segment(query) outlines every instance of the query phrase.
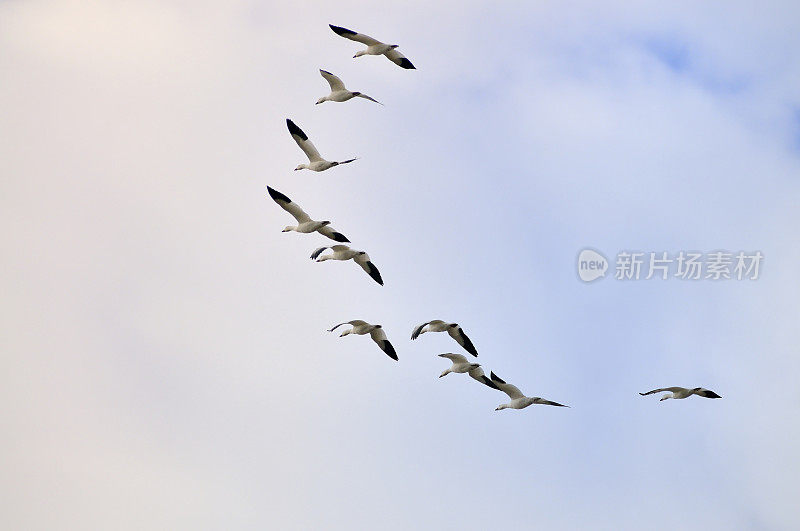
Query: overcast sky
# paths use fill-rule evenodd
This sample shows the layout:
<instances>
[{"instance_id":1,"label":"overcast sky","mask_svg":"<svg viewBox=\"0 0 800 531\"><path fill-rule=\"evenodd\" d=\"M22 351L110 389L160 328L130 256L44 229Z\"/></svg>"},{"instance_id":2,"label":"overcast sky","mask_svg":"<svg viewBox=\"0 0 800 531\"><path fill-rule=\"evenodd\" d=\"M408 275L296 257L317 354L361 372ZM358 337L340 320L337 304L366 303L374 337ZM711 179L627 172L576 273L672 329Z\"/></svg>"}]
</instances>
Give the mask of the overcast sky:
<instances>
[{"instance_id":1,"label":"overcast sky","mask_svg":"<svg viewBox=\"0 0 800 531\"><path fill-rule=\"evenodd\" d=\"M6 529L446 529L797 529L800 464L800 282L800 10L795 2L642 2L395 2L116 2L0 0L0 243L3 249L0 400L0 521ZM760 251L764 257L758 281L614 280L613 259L621 252ZM414 325L436 318L461 323L480 353L479 362L531 396L542 396L573 407L494 411L508 397L459 374L436 378L448 363L435 354L462 351L445 333L408 340ZM286 194L318 219L328 219L371 257L386 282L381 288L351 262L313 263L308 254L328 241L321 236L279 232L293 220L266 196L267 184ZM382 57L352 57L362 46L331 33L331 22L398 45L418 70L402 70ZM305 159L285 128L291 117L331 161L360 156L359 161L321 173L291 171ZM394 363L366 337L339 337L325 329L353 318L382 324L401 359ZM317 69L325 68L386 106L363 100L313 105L329 89ZM587 285L578 279L575 258L587 246L601 252L613 263L606 278ZM724 397L662 402L636 393L664 386L707 387Z\"/></svg>"}]
</instances>

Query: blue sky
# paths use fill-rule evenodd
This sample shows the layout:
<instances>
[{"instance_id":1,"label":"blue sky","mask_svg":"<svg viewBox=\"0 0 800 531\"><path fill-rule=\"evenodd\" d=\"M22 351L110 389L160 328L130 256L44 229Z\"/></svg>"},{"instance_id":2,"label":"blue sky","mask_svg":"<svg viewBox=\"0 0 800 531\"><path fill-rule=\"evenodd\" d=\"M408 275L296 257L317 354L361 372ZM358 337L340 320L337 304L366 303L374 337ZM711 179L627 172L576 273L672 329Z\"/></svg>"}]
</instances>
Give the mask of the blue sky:
<instances>
[{"instance_id":1,"label":"blue sky","mask_svg":"<svg viewBox=\"0 0 800 531\"><path fill-rule=\"evenodd\" d=\"M419 528L792 529L800 526L795 479L800 471L798 288L800 200L798 8L791 3L705 5L613 2L406 3L379 7L353 2L330 4L21 1L0 3L0 157L4 266L2 399L3 521L8 528L395 529ZM755 281L578 281L574 259L587 246L613 259L618 251L762 251L762 277ZM572 405L570 409L540 407L494 412L506 397L458 374L437 379L447 363L435 354L459 349L444 333L408 341L414 325L435 318L461 322L480 353L479 362L525 392ZM326 239L280 231L291 219L265 196L269 184L344 233L379 266L386 285L380 288L351 263L313 263L307 256ZM403 71L381 57L351 58L359 46L330 33L331 22L398 44L418 70ZM331 160L360 156L358 162L318 174L291 171L304 157L284 128L291 117ZM401 360L394 364L365 337L339 337L324 330L350 318L382 323ZM328 89L317 69L329 70L386 106L361 100L313 105ZM723 400L659 401L636 392L672 385L713 388Z\"/></svg>"}]
</instances>

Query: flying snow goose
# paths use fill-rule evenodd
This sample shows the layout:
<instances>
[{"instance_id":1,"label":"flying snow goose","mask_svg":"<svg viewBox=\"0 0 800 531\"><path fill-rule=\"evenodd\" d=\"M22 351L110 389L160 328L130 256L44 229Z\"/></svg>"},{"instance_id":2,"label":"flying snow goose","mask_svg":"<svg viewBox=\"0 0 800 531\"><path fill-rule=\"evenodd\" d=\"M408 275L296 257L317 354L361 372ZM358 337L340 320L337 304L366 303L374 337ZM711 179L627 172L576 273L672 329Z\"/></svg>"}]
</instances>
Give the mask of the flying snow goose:
<instances>
[{"instance_id":1,"label":"flying snow goose","mask_svg":"<svg viewBox=\"0 0 800 531\"><path fill-rule=\"evenodd\" d=\"M313 221L302 209L302 208L286 196L268 186L268 192L274 201L297 220L298 226L286 226L282 232L286 232L293 231L303 233L317 232L333 240L340 242L350 242L346 237L329 226L331 221Z\"/></svg>"},{"instance_id":2,"label":"flying snow goose","mask_svg":"<svg viewBox=\"0 0 800 531\"><path fill-rule=\"evenodd\" d=\"M327 331L332 332L339 327L348 324L353 328L343 331L340 335L340 338L350 334L355 334L360 335L369 334L373 341L392 359L398 360L397 354L388 339L381 325L373 325L361 320L353 320L348 322L340 323Z\"/></svg>"},{"instance_id":3,"label":"flying snow goose","mask_svg":"<svg viewBox=\"0 0 800 531\"><path fill-rule=\"evenodd\" d=\"M496 384L497 388L507 394L512 400L507 404L501 404L495 409L496 411L508 408L519 409L525 408L532 404L538 404L565 407L570 407L559 403L554 402L537 397L527 397L515 386L507 383L491 372L491 381Z\"/></svg>"},{"instance_id":4,"label":"flying snow goose","mask_svg":"<svg viewBox=\"0 0 800 531\"><path fill-rule=\"evenodd\" d=\"M329 24L330 28L337 34L348 39L367 45L367 49L358 52L353 56L356 58L365 55L384 55L390 60L399 66L405 69L415 69L414 65L403 55L397 51L398 45L388 45L366 35L341 27Z\"/></svg>"},{"instance_id":5,"label":"flying snow goose","mask_svg":"<svg viewBox=\"0 0 800 531\"><path fill-rule=\"evenodd\" d=\"M432 320L416 327L412 332L411 339L415 340L422 334L426 332L440 332L447 331L450 336L454 339L469 353L476 357L478 356L477 351L472 343L457 323L447 323L441 320Z\"/></svg>"},{"instance_id":6,"label":"flying snow goose","mask_svg":"<svg viewBox=\"0 0 800 531\"><path fill-rule=\"evenodd\" d=\"M294 171L305 169L309 169L313 171L323 171L335 166L352 162L358 159L354 158L339 162L333 162L323 159L313 144L306 135L291 119L286 120L290 134L309 159L310 164L301 164L296 167Z\"/></svg>"},{"instance_id":7,"label":"flying snow goose","mask_svg":"<svg viewBox=\"0 0 800 531\"><path fill-rule=\"evenodd\" d=\"M691 389L679 387L670 387L657 389L644 393L638 393L643 396L661 392L665 392L669 393L662 396L660 400L661 401L668 399L684 399L694 395L712 399L721 398L721 396L712 391L700 387Z\"/></svg>"},{"instance_id":8,"label":"flying snow goose","mask_svg":"<svg viewBox=\"0 0 800 531\"><path fill-rule=\"evenodd\" d=\"M347 260L352 259L379 284L383 286L383 281L378 270L371 261L366 252L352 249L345 245L335 245L316 249L312 254L310 258L320 262L328 260ZM320 255L325 249L331 249L334 253L321 256Z\"/></svg>"},{"instance_id":9,"label":"flying snow goose","mask_svg":"<svg viewBox=\"0 0 800 531\"><path fill-rule=\"evenodd\" d=\"M469 362L466 357L460 354L448 353L443 353L438 356L451 360L452 366L440 374L439 379L450 373L468 373L473 379L494 389L498 389L497 385L488 378L479 364Z\"/></svg>"},{"instance_id":10,"label":"flying snow goose","mask_svg":"<svg viewBox=\"0 0 800 531\"><path fill-rule=\"evenodd\" d=\"M320 104L326 101L343 102L347 101L355 97L360 97L374 102L383 105L382 103L360 92L354 92L347 90L340 78L327 71L320 69L320 74L326 79L330 86L331 90L331 94L320 98L315 104Z\"/></svg>"}]
</instances>

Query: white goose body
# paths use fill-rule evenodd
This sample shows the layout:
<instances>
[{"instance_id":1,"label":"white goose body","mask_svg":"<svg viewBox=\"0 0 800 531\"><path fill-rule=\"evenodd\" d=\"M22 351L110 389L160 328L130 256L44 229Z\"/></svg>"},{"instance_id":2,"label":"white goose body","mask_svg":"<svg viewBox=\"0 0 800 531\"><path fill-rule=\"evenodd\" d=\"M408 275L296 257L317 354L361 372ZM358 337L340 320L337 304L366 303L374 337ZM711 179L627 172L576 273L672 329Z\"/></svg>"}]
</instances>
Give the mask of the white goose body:
<instances>
[{"instance_id":1,"label":"white goose body","mask_svg":"<svg viewBox=\"0 0 800 531\"><path fill-rule=\"evenodd\" d=\"M301 233L308 233L317 232L333 240L340 242L349 242L349 240L342 234L334 230L330 225L330 221L316 221L310 218L302 208L286 196L268 186L267 188L270 196L274 201L297 220L298 224L295 226L286 226L282 232L288 232L293 231Z\"/></svg>"},{"instance_id":2,"label":"white goose body","mask_svg":"<svg viewBox=\"0 0 800 531\"><path fill-rule=\"evenodd\" d=\"M342 164L350 163L358 159L354 158L339 162L333 161L328 161L323 158L304 132L291 120L287 119L287 126L292 137L300 148L305 153L309 160L309 164L301 164L296 167L295 171L304 169L308 169L314 171L323 171Z\"/></svg>"},{"instance_id":3,"label":"white goose body","mask_svg":"<svg viewBox=\"0 0 800 531\"><path fill-rule=\"evenodd\" d=\"M331 92L329 95L321 97L315 104L320 104L326 101L344 102L357 97L363 98L374 102L383 105L382 103L360 92L355 92L347 90L340 78L329 72L320 69L320 73L323 78L327 80L331 88Z\"/></svg>"},{"instance_id":4,"label":"white goose body","mask_svg":"<svg viewBox=\"0 0 800 531\"><path fill-rule=\"evenodd\" d=\"M695 388L691 389L679 387L670 387L666 388L661 388L652 390L645 393L638 393L642 396L645 396L656 393L663 392L669 393L662 396L659 401L670 399L684 399L694 395L712 399L721 398L721 396L714 392L703 388Z\"/></svg>"},{"instance_id":5,"label":"white goose body","mask_svg":"<svg viewBox=\"0 0 800 531\"><path fill-rule=\"evenodd\" d=\"M471 341L466 335L461 327L456 323L449 323L437 319L418 325L412 332L411 339L415 340L421 335L427 332L446 332L468 352L477 358L478 353Z\"/></svg>"},{"instance_id":6,"label":"white goose body","mask_svg":"<svg viewBox=\"0 0 800 531\"><path fill-rule=\"evenodd\" d=\"M500 405L495 409L496 411L508 408L517 409L523 409L533 404L538 404L562 407L569 407L562 404L543 399L539 397L527 397L515 386L507 383L498 377L492 371L490 380L497 386L497 388L507 394L511 400L509 403Z\"/></svg>"},{"instance_id":7,"label":"white goose body","mask_svg":"<svg viewBox=\"0 0 800 531\"><path fill-rule=\"evenodd\" d=\"M452 365L440 374L439 379L451 373L466 373L475 380L494 389L499 389L490 379L486 377L483 370L479 364L468 361L467 358L460 354L450 353L443 353L438 356L451 360Z\"/></svg>"},{"instance_id":8,"label":"white goose body","mask_svg":"<svg viewBox=\"0 0 800 531\"><path fill-rule=\"evenodd\" d=\"M450 359L452 363L451 367L445 370L439 377L443 377L450 373L466 373L473 369L479 368L480 364L470 362L462 355L450 353L443 353L438 356Z\"/></svg>"},{"instance_id":9,"label":"white goose body","mask_svg":"<svg viewBox=\"0 0 800 531\"><path fill-rule=\"evenodd\" d=\"M283 232L295 231L301 233L308 233L315 232L322 228L330 223L329 221L310 221L301 223L296 226L287 226Z\"/></svg>"},{"instance_id":10,"label":"white goose body","mask_svg":"<svg viewBox=\"0 0 800 531\"><path fill-rule=\"evenodd\" d=\"M388 339L380 324L374 325L362 320L352 320L352 321L341 323L336 325L327 331L332 332L339 327L347 324L351 325L351 329L344 330L340 335L340 338L351 334L360 335L369 334L372 339L391 359L398 360L396 352L394 348Z\"/></svg>"},{"instance_id":11,"label":"white goose body","mask_svg":"<svg viewBox=\"0 0 800 531\"><path fill-rule=\"evenodd\" d=\"M336 260L343 261L352 259L374 280L379 284L383 286L383 281L379 271L371 261L369 256L366 252L355 250L345 245L335 245L328 247L322 247L315 250L309 258L321 262L328 260ZM327 249L334 251L331 254L319 256Z\"/></svg>"},{"instance_id":12,"label":"white goose body","mask_svg":"<svg viewBox=\"0 0 800 531\"><path fill-rule=\"evenodd\" d=\"M360 57L366 55L384 55L392 62L405 69L415 69L414 65L404 56L397 50L398 45L388 44L383 43L367 35L363 34L341 27L329 24L329 27L337 34L345 38L367 45L367 48L356 53L353 58Z\"/></svg>"}]
</instances>

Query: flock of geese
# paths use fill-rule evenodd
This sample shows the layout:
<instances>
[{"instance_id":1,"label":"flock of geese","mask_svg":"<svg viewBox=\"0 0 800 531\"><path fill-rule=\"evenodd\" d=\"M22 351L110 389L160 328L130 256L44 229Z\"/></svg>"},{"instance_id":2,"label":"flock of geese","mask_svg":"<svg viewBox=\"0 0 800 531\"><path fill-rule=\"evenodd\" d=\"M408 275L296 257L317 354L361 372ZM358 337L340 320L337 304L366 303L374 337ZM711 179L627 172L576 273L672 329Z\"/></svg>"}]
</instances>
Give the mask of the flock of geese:
<instances>
[{"instance_id":1,"label":"flock of geese","mask_svg":"<svg viewBox=\"0 0 800 531\"><path fill-rule=\"evenodd\" d=\"M329 220L315 221L296 203L282 193L268 186L268 194L279 206L295 218L297 225L284 227L283 232L318 233L339 243L335 245L317 248L309 257L317 262L332 260L346 261L351 259L357 264L379 285L384 285L379 271L366 252L353 249L343 243L351 243L344 235L333 228ZM537 397L527 397L515 386L506 382L491 371L488 378L479 364L472 362L462 354L444 353L438 355L451 361L451 366L440 374L440 378L452 373L468 374L471 378L488 387L505 393L511 400L507 403L499 405L496 409L522 409L534 404L569 407L563 404ZM415 69L414 65L397 50L398 45L384 43L366 35L339 26L329 25L332 31L342 37L364 44L367 48L356 53L354 59L366 55L383 55L397 65L405 69ZM287 118L286 122L290 134L309 160L308 164L300 164L294 170L324 171L337 166L354 162L357 158L338 161L329 161L323 158L305 133L291 120ZM339 336L368 335L392 360L398 360L397 354L380 324L371 324L363 320L351 320L333 326L328 332L350 325ZM459 324L436 319L420 324L413 329L410 339L415 340L426 332L446 332L469 354L477 358L478 352ZM331 93L318 99L316 105L327 101L345 102L358 97L383 105L373 98L362 93L348 90L340 78L330 72L320 69L320 75L330 84ZM673 399L684 399L694 395L706 398L722 398L714 392L703 388L666 387L638 394L644 396L665 391L660 400ZM321 254L329 249L331 254Z\"/></svg>"}]
</instances>

